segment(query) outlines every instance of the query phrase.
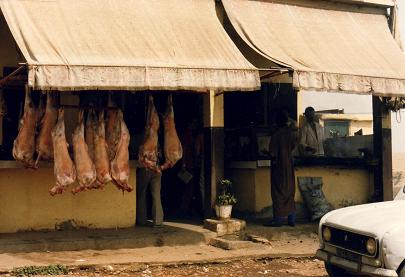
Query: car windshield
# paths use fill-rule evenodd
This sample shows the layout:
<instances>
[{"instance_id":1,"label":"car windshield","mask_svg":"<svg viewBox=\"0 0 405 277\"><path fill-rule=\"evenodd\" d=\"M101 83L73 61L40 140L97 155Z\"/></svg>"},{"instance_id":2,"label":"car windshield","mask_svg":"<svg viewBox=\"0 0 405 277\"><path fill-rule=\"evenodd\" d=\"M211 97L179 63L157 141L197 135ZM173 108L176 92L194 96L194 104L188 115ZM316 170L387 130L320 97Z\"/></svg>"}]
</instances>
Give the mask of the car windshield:
<instances>
[{"instance_id":1,"label":"car windshield","mask_svg":"<svg viewBox=\"0 0 405 277\"><path fill-rule=\"evenodd\" d=\"M395 198L395 200L405 200L405 184L398 192Z\"/></svg>"}]
</instances>

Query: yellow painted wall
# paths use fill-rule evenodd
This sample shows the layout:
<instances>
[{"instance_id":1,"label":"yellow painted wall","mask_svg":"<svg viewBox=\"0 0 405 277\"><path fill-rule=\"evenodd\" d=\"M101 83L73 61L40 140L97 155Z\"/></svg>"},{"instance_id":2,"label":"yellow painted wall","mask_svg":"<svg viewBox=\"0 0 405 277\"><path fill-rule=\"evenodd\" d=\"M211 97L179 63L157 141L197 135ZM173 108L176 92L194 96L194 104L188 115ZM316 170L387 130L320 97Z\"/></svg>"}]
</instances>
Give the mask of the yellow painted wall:
<instances>
[{"instance_id":1,"label":"yellow painted wall","mask_svg":"<svg viewBox=\"0 0 405 277\"><path fill-rule=\"evenodd\" d=\"M256 169L231 169L228 173L230 178L233 182L233 188L234 192L238 199L238 201L235 206L235 209L245 211L243 210L251 211L255 211L256 207L255 203L256 199L255 192L257 187L255 177Z\"/></svg>"},{"instance_id":2,"label":"yellow painted wall","mask_svg":"<svg viewBox=\"0 0 405 277\"><path fill-rule=\"evenodd\" d=\"M269 202L271 194L270 187L270 183L271 173L268 167L262 167L256 169L255 177L256 181L255 198L256 199L255 204L255 211L257 212L261 210L265 207L270 206Z\"/></svg>"},{"instance_id":3,"label":"yellow painted wall","mask_svg":"<svg viewBox=\"0 0 405 277\"><path fill-rule=\"evenodd\" d=\"M53 230L57 224L71 220L79 227L88 228L120 228L133 226L135 222L136 202L135 192L122 194L112 183L108 184L104 190L97 190L85 192L73 195L68 191L59 196L51 197L48 192L49 188L53 186L55 182L53 174L53 168L42 168L35 171L24 169L14 168L16 169L0 169L0 233L10 233L19 231L38 230L48 229ZM135 187L135 168L131 168L130 184Z\"/></svg>"},{"instance_id":4,"label":"yellow painted wall","mask_svg":"<svg viewBox=\"0 0 405 277\"><path fill-rule=\"evenodd\" d=\"M300 167L296 168L296 177L322 177L324 185L323 190L327 200L336 208L340 208L346 206L367 203L371 196L373 185L373 178L372 173L365 169L355 169L331 167L323 167L318 166L314 167ZM234 208L240 211L259 212L264 208L272 205L270 187L270 171L268 167L262 167L254 169L230 169L227 171L229 178L234 182L234 189L238 202ZM298 188L298 181L296 181L297 186L296 191L296 202L303 203L303 200Z\"/></svg>"}]
</instances>

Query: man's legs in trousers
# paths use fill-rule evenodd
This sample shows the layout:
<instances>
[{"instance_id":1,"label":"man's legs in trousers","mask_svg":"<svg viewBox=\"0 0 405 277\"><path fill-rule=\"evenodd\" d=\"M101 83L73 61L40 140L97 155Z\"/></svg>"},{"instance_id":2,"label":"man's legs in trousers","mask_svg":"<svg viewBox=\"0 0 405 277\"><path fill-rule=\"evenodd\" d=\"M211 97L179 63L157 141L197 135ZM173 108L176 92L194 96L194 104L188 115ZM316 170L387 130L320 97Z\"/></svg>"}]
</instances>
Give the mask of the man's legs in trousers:
<instances>
[{"instance_id":1,"label":"man's legs in trousers","mask_svg":"<svg viewBox=\"0 0 405 277\"><path fill-rule=\"evenodd\" d=\"M163 211L161 201L161 179L162 173L150 172L151 176L150 182L150 186L152 197L152 210L153 224L156 225L161 225L163 222Z\"/></svg>"},{"instance_id":2,"label":"man's legs in trousers","mask_svg":"<svg viewBox=\"0 0 405 277\"><path fill-rule=\"evenodd\" d=\"M137 180L136 189L136 220L138 225L146 225L147 221L147 205L146 201L147 193L147 189L149 185L151 177L150 176L150 172L146 169L142 167L143 168L137 168L136 175L136 182Z\"/></svg>"}]
</instances>

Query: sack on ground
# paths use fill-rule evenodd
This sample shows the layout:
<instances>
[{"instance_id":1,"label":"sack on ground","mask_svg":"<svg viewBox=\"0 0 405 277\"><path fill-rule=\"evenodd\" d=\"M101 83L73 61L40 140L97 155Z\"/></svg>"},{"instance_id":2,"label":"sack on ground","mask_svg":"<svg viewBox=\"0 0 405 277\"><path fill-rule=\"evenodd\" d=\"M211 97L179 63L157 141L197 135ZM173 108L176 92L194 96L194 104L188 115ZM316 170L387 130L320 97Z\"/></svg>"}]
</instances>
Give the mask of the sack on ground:
<instances>
[{"instance_id":1,"label":"sack on ground","mask_svg":"<svg viewBox=\"0 0 405 277\"><path fill-rule=\"evenodd\" d=\"M332 210L330 203L328 203L322 190L323 183L321 177L298 177L298 186L305 203L310 213L311 219L313 221L317 220L327 213Z\"/></svg>"}]
</instances>

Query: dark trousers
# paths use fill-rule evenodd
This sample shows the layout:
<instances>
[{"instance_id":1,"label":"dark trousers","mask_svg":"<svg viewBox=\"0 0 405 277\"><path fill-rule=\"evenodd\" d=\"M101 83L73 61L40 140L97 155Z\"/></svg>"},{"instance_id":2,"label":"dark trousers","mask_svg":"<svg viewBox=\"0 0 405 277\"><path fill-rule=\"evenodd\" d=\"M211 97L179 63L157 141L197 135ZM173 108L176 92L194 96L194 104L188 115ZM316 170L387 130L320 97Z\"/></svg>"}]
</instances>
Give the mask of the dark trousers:
<instances>
[{"instance_id":1,"label":"dark trousers","mask_svg":"<svg viewBox=\"0 0 405 277\"><path fill-rule=\"evenodd\" d=\"M163 220L163 211L161 201L161 173L157 173L146 169L147 168L137 168L137 172L136 176L137 180L137 206L137 219L137 223L141 225L145 225L147 221L147 203L146 199L147 195L147 190L149 187L151 192L152 198L152 210L153 224L158 225L162 224Z\"/></svg>"}]
</instances>

